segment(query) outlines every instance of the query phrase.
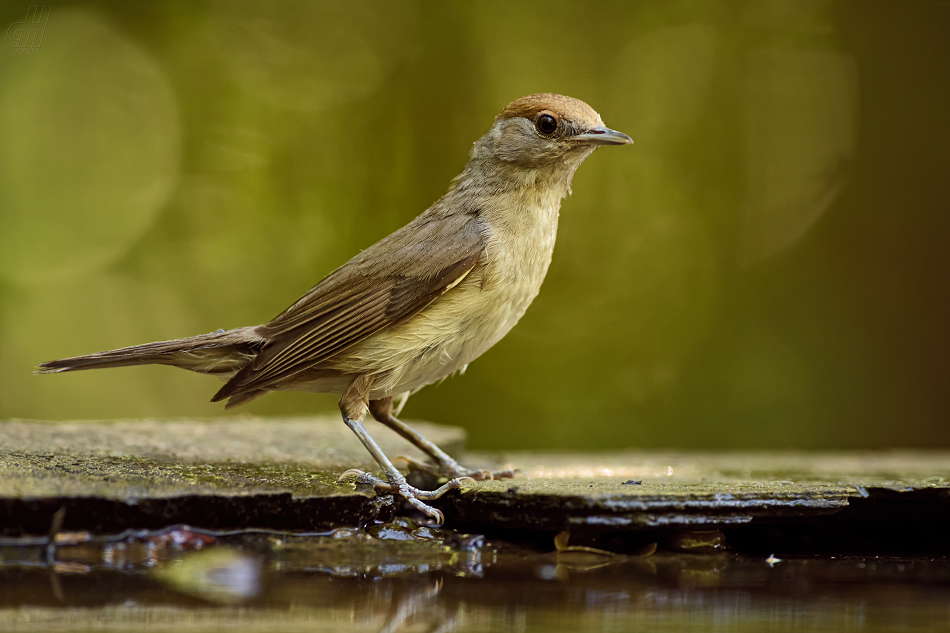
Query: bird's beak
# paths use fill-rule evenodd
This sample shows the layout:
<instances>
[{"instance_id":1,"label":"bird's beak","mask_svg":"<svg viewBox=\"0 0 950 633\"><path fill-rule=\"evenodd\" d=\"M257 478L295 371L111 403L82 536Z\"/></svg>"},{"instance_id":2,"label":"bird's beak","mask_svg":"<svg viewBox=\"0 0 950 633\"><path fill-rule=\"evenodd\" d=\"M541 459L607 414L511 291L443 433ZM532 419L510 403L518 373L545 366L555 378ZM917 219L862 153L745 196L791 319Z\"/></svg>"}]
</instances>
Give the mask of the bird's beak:
<instances>
[{"instance_id":1,"label":"bird's beak","mask_svg":"<svg viewBox=\"0 0 950 633\"><path fill-rule=\"evenodd\" d=\"M599 126L584 133L573 136L572 140L594 145L615 145L632 144L634 141L628 136L622 133L602 126Z\"/></svg>"}]
</instances>

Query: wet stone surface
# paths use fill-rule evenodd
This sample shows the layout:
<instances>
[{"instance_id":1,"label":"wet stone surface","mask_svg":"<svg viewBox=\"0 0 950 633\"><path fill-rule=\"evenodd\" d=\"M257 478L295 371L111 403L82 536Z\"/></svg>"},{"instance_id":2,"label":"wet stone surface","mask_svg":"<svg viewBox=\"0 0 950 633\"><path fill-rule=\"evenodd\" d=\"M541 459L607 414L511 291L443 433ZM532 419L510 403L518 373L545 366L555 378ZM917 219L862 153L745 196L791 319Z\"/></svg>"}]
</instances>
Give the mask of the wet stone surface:
<instances>
[{"instance_id":1,"label":"wet stone surface","mask_svg":"<svg viewBox=\"0 0 950 633\"><path fill-rule=\"evenodd\" d=\"M369 491L334 483L343 469L372 466L357 441L334 419L243 419L225 422L0 423L0 630L245 631L677 631L932 631L950 628L950 484L950 452L692 454L632 452L584 454L463 455L469 467L521 467L526 473L512 480L480 482L437 500L449 520L446 528L427 525L424 517L394 516L393 507ZM465 435L457 429L417 425L426 435L458 455ZM391 455L414 452L375 424L371 431Z\"/></svg>"},{"instance_id":2,"label":"wet stone surface","mask_svg":"<svg viewBox=\"0 0 950 633\"><path fill-rule=\"evenodd\" d=\"M337 418L262 418L242 417L225 421L153 420L104 422L53 422L13 421L0 422L0 535L43 534L49 531L52 514L65 506L64 529L114 533L132 527L162 527L180 522L214 528L265 527L312 530L359 524L378 518L381 507L372 490L356 490L352 484L336 484L339 474L350 467L373 469L373 463L357 439ZM421 459L422 454L376 422L367 422L367 427L390 457L405 454ZM465 442L462 430L416 422L416 427L448 450L458 452Z\"/></svg>"},{"instance_id":3,"label":"wet stone surface","mask_svg":"<svg viewBox=\"0 0 950 633\"><path fill-rule=\"evenodd\" d=\"M534 453L462 456L470 467L519 467L526 473L513 479L481 482L450 493L433 503L446 513L448 527L470 532L548 542L559 532L570 532L573 544L629 553L657 541L678 552L707 547L716 540L732 548L766 555L774 550L819 553L941 552L950 549L945 535L950 526L950 453L911 451L832 453L757 452L692 454L633 451L583 454ZM353 484L336 484L339 474L350 467L374 468L361 445L336 418L235 419L226 421L136 421L105 423L52 423L11 421L0 424L0 534L48 534L54 512L66 508L61 529L114 533L130 528L159 528L179 523L211 529L266 528L289 530L321 530L387 520L406 509ZM457 456L465 446L463 430L414 422L418 430ZM367 426L390 456L421 454L372 421ZM429 488L438 482L419 480L419 484Z\"/></svg>"},{"instance_id":4,"label":"wet stone surface","mask_svg":"<svg viewBox=\"0 0 950 633\"><path fill-rule=\"evenodd\" d=\"M688 454L632 451L589 455L542 453L507 454L495 458L501 463L513 464L525 470L527 477L514 480L482 482L438 503L452 526L488 532L554 533L566 530L593 543L625 538L631 547L642 542L687 531L726 531L730 545L765 553L776 547L815 553L848 550L865 552L881 550L930 552L950 550L944 535L950 527L950 452L905 451L833 453L763 452Z\"/></svg>"}]
</instances>

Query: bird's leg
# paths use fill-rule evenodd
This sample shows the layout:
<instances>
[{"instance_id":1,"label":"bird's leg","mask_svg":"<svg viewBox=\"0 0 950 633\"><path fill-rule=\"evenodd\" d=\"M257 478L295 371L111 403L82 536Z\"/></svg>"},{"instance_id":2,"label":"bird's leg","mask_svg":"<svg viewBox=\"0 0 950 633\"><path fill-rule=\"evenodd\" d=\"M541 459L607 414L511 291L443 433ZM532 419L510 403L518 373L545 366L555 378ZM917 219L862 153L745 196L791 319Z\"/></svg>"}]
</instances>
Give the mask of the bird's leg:
<instances>
[{"instance_id":1,"label":"bird's leg","mask_svg":"<svg viewBox=\"0 0 950 633\"><path fill-rule=\"evenodd\" d=\"M444 523L444 516L442 512L424 503L423 500L430 500L438 498L446 492L463 486L467 477L457 477L433 491L424 491L409 485L405 477L395 467L368 433L363 425L362 420L368 411L368 397L373 381L371 376L361 375L354 380L340 400L340 406L345 424L353 431L386 474L385 481L357 469L348 470L341 475L340 481L355 477L358 483L371 484L374 488L401 495L416 509L435 519L437 525Z\"/></svg>"},{"instance_id":2,"label":"bird's leg","mask_svg":"<svg viewBox=\"0 0 950 633\"><path fill-rule=\"evenodd\" d=\"M400 456L399 459L406 461L410 469L417 470L437 476L451 479L465 477L480 480L499 478L511 478L518 472L523 472L517 469L510 469L494 472L487 470L475 470L464 467L437 446L413 429L393 416L392 411L393 397L368 401L369 411L375 419L391 429L414 445L431 458L434 464L425 463L406 456Z\"/></svg>"}]
</instances>

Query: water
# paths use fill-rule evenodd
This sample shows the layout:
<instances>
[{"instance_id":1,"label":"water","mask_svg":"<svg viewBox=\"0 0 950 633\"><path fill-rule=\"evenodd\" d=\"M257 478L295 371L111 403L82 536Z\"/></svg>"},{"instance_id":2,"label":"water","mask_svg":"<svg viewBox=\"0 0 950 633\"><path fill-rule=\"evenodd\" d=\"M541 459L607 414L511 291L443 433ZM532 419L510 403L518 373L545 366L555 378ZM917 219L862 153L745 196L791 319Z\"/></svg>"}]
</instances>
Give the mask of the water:
<instances>
[{"instance_id":1,"label":"water","mask_svg":"<svg viewBox=\"0 0 950 633\"><path fill-rule=\"evenodd\" d=\"M592 551L557 551L553 543L515 544L425 527L402 518L395 523L359 530L342 529L323 535L297 536L279 532L199 533L182 527L97 540L84 533L58 535L59 544L53 551L39 539L0 546L0 629L7 631L76 630L159 631L163 630L322 631L800 631L929 631L950 628L950 560L941 558L884 557L762 558L727 552L699 555L662 551L631 556Z\"/></svg>"}]
</instances>

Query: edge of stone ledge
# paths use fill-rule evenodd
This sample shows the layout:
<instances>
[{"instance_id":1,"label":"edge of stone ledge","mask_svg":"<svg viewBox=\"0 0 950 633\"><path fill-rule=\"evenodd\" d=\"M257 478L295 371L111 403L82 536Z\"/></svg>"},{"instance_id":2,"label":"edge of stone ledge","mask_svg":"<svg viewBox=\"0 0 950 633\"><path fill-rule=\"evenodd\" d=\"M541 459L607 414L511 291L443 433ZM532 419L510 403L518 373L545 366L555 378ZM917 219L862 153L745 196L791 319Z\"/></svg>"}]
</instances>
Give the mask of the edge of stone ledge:
<instances>
[{"instance_id":1,"label":"edge of stone ledge","mask_svg":"<svg viewBox=\"0 0 950 633\"><path fill-rule=\"evenodd\" d=\"M324 530L334 527L359 525L378 516L382 501L370 490L335 482L341 472L351 467L377 468L356 437L334 416L290 416L271 418L244 415L228 418L192 419L32 421L20 419L0 421L0 534L46 533L52 516L61 507L67 508L64 530L112 531L183 523L221 529L252 527L301 530ZM413 421L414 426L454 453L464 449L464 430ZM376 421L366 424L389 455L408 453L419 458L423 455Z\"/></svg>"}]
</instances>

